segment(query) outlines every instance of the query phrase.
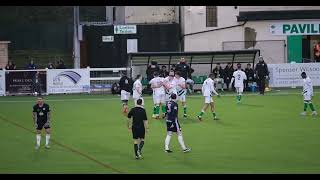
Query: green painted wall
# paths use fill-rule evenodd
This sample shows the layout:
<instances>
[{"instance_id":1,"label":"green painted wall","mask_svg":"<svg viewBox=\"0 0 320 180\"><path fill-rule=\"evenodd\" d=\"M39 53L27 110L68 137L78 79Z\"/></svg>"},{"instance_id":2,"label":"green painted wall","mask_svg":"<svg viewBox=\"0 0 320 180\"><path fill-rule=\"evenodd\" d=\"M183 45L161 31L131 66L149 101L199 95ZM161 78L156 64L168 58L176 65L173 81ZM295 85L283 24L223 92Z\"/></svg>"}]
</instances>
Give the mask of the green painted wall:
<instances>
[{"instance_id":1,"label":"green painted wall","mask_svg":"<svg viewBox=\"0 0 320 180\"><path fill-rule=\"evenodd\" d=\"M302 61L302 36L300 35L295 35L291 36L287 36L287 40L288 56L288 62L292 62L294 61L298 63L301 63Z\"/></svg>"}]
</instances>

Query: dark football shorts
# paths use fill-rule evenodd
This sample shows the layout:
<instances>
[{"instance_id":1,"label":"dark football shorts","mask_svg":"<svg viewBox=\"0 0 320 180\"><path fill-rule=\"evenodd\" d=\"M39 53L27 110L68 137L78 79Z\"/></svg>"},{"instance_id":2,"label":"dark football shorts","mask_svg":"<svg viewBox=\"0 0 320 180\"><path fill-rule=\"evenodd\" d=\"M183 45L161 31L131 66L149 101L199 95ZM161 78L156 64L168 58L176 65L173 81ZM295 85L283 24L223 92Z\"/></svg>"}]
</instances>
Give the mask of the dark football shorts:
<instances>
[{"instance_id":1,"label":"dark football shorts","mask_svg":"<svg viewBox=\"0 0 320 180\"><path fill-rule=\"evenodd\" d=\"M132 131L133 139L140 139L138 138L144 139L145 137L145 129L143 128L134 128L133 126Z\"/></svg>"},{"instance_id":2,"label":"dark football shorts","mask_svg":"<svg viewBox=\"0 0 320 180\"><path fill-rule=\"evenodd\" d=\"M42 128L46 129L50 128L50 125L46 125L46 126L44 125L48 122L46 121L37 121L37 128L35 129L40 130L44 129Z\"/></svg>"},{"instance_id":3,"label":"dark football shorts","mask_svg":"<svg viewBox=\"0 0 320 180\"><path fill-rule=\"evenodd\" d=\"M179 132L181 131L181 127L178 121L176 121L166 120L167 127L167 131L175 132Z\"/></svg>"}]
</instances>

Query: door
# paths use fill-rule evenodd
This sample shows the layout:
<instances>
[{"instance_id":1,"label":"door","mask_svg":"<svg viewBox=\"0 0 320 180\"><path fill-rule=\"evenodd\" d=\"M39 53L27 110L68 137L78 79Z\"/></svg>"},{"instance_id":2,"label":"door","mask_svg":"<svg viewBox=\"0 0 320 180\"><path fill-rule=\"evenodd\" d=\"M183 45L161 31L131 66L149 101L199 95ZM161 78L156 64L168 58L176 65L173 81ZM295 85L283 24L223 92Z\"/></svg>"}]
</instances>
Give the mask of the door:
<instances>
[{"instance_id":1,"label":"door","mask_svg":"<svg viewBox=\"0 0 320 180\"><path fill-rule=\"evenodd\" d=\"M295 35L291 36L287 36L288 52L288 61L290 62L294 62L301 63L302 61L302 36L300 35Z\"/></svg>"}]
</instances>

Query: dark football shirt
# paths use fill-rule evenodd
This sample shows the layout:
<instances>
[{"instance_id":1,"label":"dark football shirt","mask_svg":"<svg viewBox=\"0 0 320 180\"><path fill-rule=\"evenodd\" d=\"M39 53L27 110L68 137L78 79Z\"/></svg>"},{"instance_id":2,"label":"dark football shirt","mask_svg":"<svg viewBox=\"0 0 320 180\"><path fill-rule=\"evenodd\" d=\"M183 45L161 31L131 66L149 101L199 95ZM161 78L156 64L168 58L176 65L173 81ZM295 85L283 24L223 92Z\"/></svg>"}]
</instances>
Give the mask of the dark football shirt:
<instances>
[{"instance_id":1,"label":"dark football shirt","mask_svg":"<svg viewBox=\"0 0 320 180\"><path fill-rule=\"evenodd\" d=\"M177 103L173 101L169 101L167 104L166 108L167 112L167 120L169 120L173 121L177 120L178 114L178 105Z\"/></svg>"},{"instance_id":2,"label":"dark football shirt","mask_svg":"<svg viewBox=\"0 0 320 180\"><path fill-rule=\"evenodd\" d=\"M50 111L49 105L45 103L44 103L42 107L40 107L37 103L33 108L33 113L34 111L37 115L37 121L42 121L44 122L48 120L48 114Z\"/></svg>"},{"instance_id":3,"label":"dark football shirt","mask_svg":"<svg viewBox=\"0 0 320 180\"><path fill-rule=\"evenodd\" d=\"M139 128L144 129L144 122L142 121L147 120L146 110L141 107L135 107L133 108L132 108L128 114L128 118L129 118L133 117L133 121L132 128Z\"/></svg>"}]
</instances>

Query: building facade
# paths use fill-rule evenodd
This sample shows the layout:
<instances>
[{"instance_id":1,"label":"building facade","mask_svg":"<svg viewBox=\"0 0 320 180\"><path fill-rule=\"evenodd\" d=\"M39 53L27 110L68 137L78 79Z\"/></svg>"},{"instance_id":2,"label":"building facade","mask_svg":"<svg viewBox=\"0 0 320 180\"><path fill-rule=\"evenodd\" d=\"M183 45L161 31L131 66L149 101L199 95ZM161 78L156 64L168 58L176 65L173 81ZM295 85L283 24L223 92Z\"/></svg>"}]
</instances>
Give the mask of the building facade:
<instances>
[{"instance_id":1,"label":"building facade","mask_svg":"<svg viewBox=\"0 0 320 180\"><path fill-rule=\"evenodd\" d=\"M181 23L183 35L184 51L212 51L229 50L252 49L260 49L263 56L266 62L271 63L301 62L305 59L314 59L314 47L316 43L320 41L320 6L183 6L182 15L182 23Z\"/></svg>"},{"instance_id":2,"label":"building facade","mask_svg":"<svg viewBox=\"0 0 320 180\"><path fill-rule=\"evenodd\" d=\"M124 67L128 65L128 53L133 52L169 52L180 51L181 47L180 43L181 31L180 24L178 20L176 6L106 6L105 22L80 22L83 30L80 45L81 51L80 60L81 67ZM125 28L131 28L130 31L126 31Z\"/></svg>"}]
</instances>

